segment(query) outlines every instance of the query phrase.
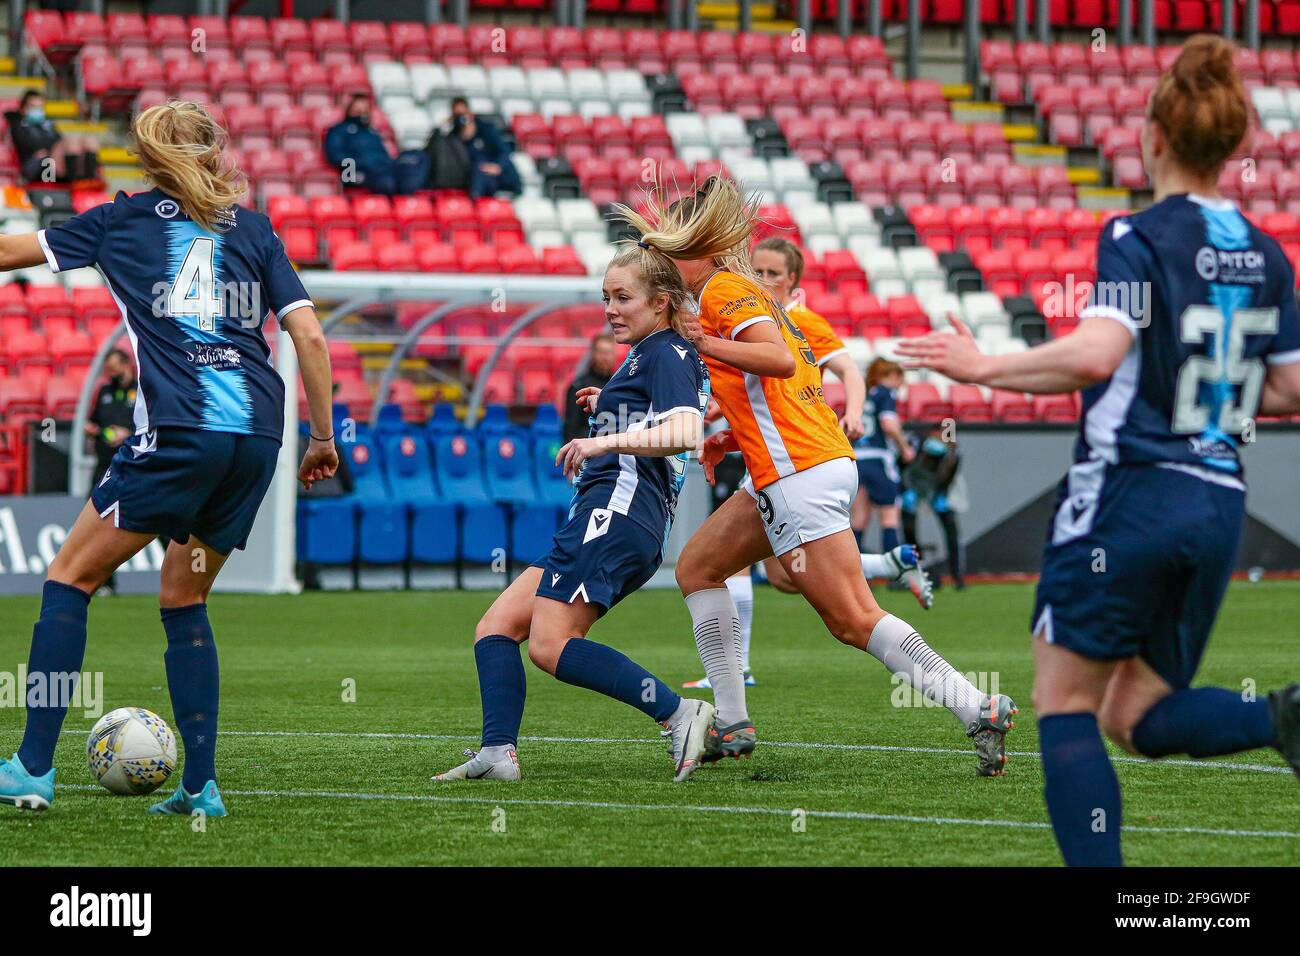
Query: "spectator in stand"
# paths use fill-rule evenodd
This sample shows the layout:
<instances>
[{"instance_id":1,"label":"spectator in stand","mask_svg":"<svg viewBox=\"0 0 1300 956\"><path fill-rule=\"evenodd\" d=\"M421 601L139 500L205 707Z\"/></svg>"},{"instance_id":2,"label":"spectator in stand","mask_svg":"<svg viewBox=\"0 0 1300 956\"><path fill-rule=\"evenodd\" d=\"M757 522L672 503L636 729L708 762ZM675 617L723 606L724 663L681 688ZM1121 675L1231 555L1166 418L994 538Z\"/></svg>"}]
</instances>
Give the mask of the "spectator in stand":
<instances>
[{"instance_id":1,"label":"spectator in stand","mask_svg":"<svg viewBox=\"0 0 1300 956\"><path fill-rule=\"evenodd\" d=\"M603 388L616 369L617 349L614 337L607 333L601 333L593 339L586 369L574 379L567 392L565 398L563 439L566 444L576 438L586 438L590 433L590 429L587 412L577 404L576 394L580 389L588 387Z\"/></svg>"},{"instance_id":2,"label":"spectator in stand","mask_svg":"<svg viewBox=\"0 0 1300 956\"><path fill-rule=\"evenodd\" d=\"M23 95L16 110L6 112L5 117L16 152L22 177L29 183L69 183L81 180L95 180L99 177L98 142L93 136L75 135L63 136L46 116L44 95L37 90L28 90Z\"/></svg>"},{"instance_id":3,"label":"spectator in stand","mask_svg":"<svg viewBox=\"0 0 1300 956\"><path fill-rule=\"evenodd\" d=\"M408 195L424 187L428 172L428 159L424 150L406 150L394 157L380 134L371 124L372 100L369 94L357 93L350 98L341 121L326 131L324 139L324 152L329 163L339 168L343 187L358 187L384 195Z\"/></svg>"},{"instance_id":4,"label":"spectator in stand","mask_svg":"<svg viewBox=\"0 0 1300 956\"><path fill-rule=\"evenodd\" d=\"M509 151L494 122L476 119L464 97L457 97L452 102L451 134L460 138L464 143L470 159L470 173L469 194L474 199L504 192L516 195L522 192L522 184L510 158Z\"/></svg>"},{"instance_id":5,"label":"spectator in stand","mask_svg":"<svg viewBox=\"0 0 1300 956\"><path fill-rule=\"evenodd\" d=\"M136 379L130 357L122 349L114 348L105 359L104 370L108 380L99 390L85 427L86 433L94 438L96 461L95 482L102 478L119 446L135 432Z\"/></svg>"}]
</instances>

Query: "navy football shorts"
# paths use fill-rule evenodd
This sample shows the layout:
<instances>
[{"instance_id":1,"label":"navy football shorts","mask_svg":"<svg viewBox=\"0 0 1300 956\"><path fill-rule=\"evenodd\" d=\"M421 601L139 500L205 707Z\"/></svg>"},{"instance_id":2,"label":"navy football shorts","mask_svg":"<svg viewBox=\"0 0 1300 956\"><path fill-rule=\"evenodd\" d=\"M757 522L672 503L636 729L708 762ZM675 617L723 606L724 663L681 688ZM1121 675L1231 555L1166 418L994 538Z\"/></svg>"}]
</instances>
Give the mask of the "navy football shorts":
<instances>
[{"instance_id":1,"label":"navy football shorts","mask_svg":"<svg viewBox=\"0 0 1300 956\"><path fill-rule=\"evenodd\" d=\"M882 507L887 507L899 504L900 488L900 479L896 464L892 458L873 457L856 460L859 484L865 490L871 504Z\"/></svg>"},{"instance_id":2,"label":"navy football shorts","mask_svg":"<svg viewBox=\"0 0 1300 956\"><path fill-rule=\"evenodd\" d=\"M1032 632L1090 659L1107 661L1139 656L1176 689L1187 687L1196 673L1234 567L1245 516L1245 492L1169 468L1144 465L1093 468L1091 463L1072 469L1077 480L1062 482L1057 512L1044 558L1031 625Z\"/></svg>"},{"instance_id":3,"label":"navy football shorts","mask_svg":"<svg viewBox=\"0 0 1300 956\"><path fill-rule=\"evenodd\" d=\"M536 595L567 603L583 599L599 608L601 614L643 586L662 564L662 540L625 515L602 508L579 508L556 534L550 552L533 564L543 569Z\"/></svg>"},{"instance_id":4,"label":"navy football shorts","mask_svg":"<svg viewBox=\"0 0 1300 956\"><path fill-rule=\"evenodd\" d=\"M269 437L163 426L149 433L134 436L120 446L90 500L101 516L111 515L117 527L132 531L161 535L183 544L192 535L222 555L244 548L258 510L274 474L281 443Z\"/></svg>"}]
</instances>

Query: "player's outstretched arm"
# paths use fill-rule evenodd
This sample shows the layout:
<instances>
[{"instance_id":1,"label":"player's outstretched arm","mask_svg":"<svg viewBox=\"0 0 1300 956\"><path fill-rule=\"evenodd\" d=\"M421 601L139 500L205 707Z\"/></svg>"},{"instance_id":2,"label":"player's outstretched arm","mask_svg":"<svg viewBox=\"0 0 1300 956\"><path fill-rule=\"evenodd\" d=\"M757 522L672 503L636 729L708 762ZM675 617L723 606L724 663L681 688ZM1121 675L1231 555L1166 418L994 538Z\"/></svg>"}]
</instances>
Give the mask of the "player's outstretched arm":
<instances>
[{"instance_id":1,"label":"player's outstretched arm","mask_svg":"<svg viewBox=\"0 0 1300 956\"><path fill-rule=\"evenodd\" d=\"M1270 365L1266 375L1259 405L1258 414L1267 416L1295 414L1300 413L1300 362L1284 364Z\"/></svg>"},{"instance_id":2,"label":"player's outstretched arm","mask_svg":"<svg viewBox=\"0 0 1300 956\"><path fill-rule=\"evenodd\" d=\"M1086 318L1070 335L1021 352L995 356L982 354L966 325L954 317L951 321L956 331L935 333L916 339L901 341L897 347L908 368L929 368L957 381L1033 393L1064 393L1086 387L1109 378L1118 367L1131 346L1133 334L1126 326L1109 317Z\"/></svg>"},{"instance_id":3,"label":"player's outstretched arm","mask_svg":"<svg viewBox=\"0 0 1300 956\"><path fill-rule=\"evenodd\" d=\"M556 463L567 477L576 474L587 458L613 453L646 457L666 457L698 449L702 430L702 422L698 413L692 411L678 413L651 427L636 431L624 432L574 439L562 447L557 454Z\"/></svg>"},{"instance_id":4,"label":"player's outstretched arm","mask_svg":"<svg viewBox=\"0 0 1300 956\"><path fill-rule=\"evenodd\" d=\"M47 260L36 233L0 236L0 271L7 271L44 264Z\"/></svg>"},{"instance_id":5,"label":"player's outstretched arm","mask_svg":"<svg viewBox=\"0 0 1300 956\"><path fill-rule=\"evenodd\" d=\"M312 307L303 306L280 317L280 324L289 333L295 348L309 408L310 440L299 470L299 480L307 490L316 482L333 477L338 466L338 457L334 441L332 419L332 376L326 339Z\"/></svg>"}]
</instances>

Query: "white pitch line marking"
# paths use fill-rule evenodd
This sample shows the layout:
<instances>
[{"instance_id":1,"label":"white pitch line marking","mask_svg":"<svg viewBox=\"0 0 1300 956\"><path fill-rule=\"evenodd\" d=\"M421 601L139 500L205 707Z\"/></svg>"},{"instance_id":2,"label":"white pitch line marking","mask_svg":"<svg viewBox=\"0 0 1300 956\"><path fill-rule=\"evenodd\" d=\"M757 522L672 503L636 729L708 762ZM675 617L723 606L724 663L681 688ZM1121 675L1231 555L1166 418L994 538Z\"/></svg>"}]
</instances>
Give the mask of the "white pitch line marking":
<instances>
[{"instance_id":1,"label":"white pitch line marking","mask_svg":"<svg viewBox=\"0 0 1300 956\"><path fill-rule=\"evenodd\" d=\"M439 796L424 794L397 794L296 790L256 790L223 790L224 796L306 799L318 798L368 801L522 806L646 812L724 813L789 817L796 811L792 809L750 806L629 803L544 799ZM881 814L856 811L816 810L804 809L808 817L860 821L906 823L942 826L974 826L1045 830L1051 828L1049 823L1036 821L935 817L895 814ZM1284 831L1262 831L1192 827L1158 827L1125 825L1121 828L1126 832L1141 833L1276 839L1300 839L1300 832ZM93 785L58 785L60 790L93 791L102 789Z\"/></svg>"},{"instance_id":2,"label":"white pitch line marking","mask_svg":"<svg viewBox=\"0 0 1300 956\"><path fill-rule=\"evenodd\" d=\"M242 731L220 730L222 736L248 737L322 738L416 740L468 742L473 740L474 734L430 734L398 732L260 731ZM904 746L760 740L760 746L797 749L949 755L970 757L973 750ZM1236 770L1255 773L1290 774L1290 768L1220 760L1163 759L1155 760L1135 756L1111 755L1111 761L1149 766L1170 766L1203 769ZM521 736L520 742L620 745L631 744L651 744L662 746L662 741L655 738L612 738L545 736ZM1041 759L1041 752L1008 750L1008 756ZM79 734L83 731L65 730L64 734Z\"/></svg>"}]
</instances>

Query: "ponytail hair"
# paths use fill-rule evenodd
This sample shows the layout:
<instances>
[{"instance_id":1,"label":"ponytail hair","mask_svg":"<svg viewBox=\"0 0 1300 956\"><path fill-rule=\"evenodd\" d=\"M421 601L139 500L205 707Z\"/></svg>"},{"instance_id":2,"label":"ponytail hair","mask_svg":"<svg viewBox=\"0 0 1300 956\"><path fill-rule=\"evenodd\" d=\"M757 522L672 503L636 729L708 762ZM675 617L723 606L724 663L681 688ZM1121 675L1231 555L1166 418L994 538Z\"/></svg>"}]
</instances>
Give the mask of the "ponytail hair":
<instances>
[{"instance_id":1,"label":"ponytail hair","mask_svg":"<svg viewBox=\"0 0 1300 956\"><path fill-rule=\"evenodd\" d=\"M645 288L648 299L653 300L662 294L668 297L668 317L670 325L679 335L683 335L685 315L693 311L691 298L679 271L668 257L642 245L633 240L625 240L619 243L618 249L607 268L628 268L638 276Z\"/></svg>"},{"instance_id":2,"label":"ponytail hair","mask_svg":"<svg viewBox=\"0 0 1300 956\"><path fill-rule=\"evenodd\" d=\"M727 269L756 281L756 276L749 261L748 244L757 220L757 196L745 197L736 183L728 177L716 175L708 178L696 192L665 206L661 189L648 192L648 207L645 215L621 203L614 207L616 215L640 233L639 245L672 260L686 261L711 259Z\"/></svg>"},{"instance_id":3,"label":"ponytail hair","mask_svg":"<svg viewBox=\"0 0 1300 956\"><path fill-rule=\"evenodd\" d=\"M191 219L209 231L215 228L219 213L238 203L245 193L247 185L244 175L230 164L223 151L226 144L226 132L200 104L184 101L173 101L144 110L133 120L131 132L144 173L158 187L177 200Z\"/></svg>"},{"instance_id":4,"label":"ponytail hair","mask_svg":"<svg viewBox=\"0 0 1300 956\"><path fill-rule=\"evenodd\" d=\"M1234 45L1221 37L1209 34L1199 34L1188 39L1170 69L1160 77L1148 105L1148 119L1160 126L1177 162L1187 169L1203 176L1215 175L1244 139L1250 122L1250 107L1234 62Z\"/></svg>"}]
</instances>

